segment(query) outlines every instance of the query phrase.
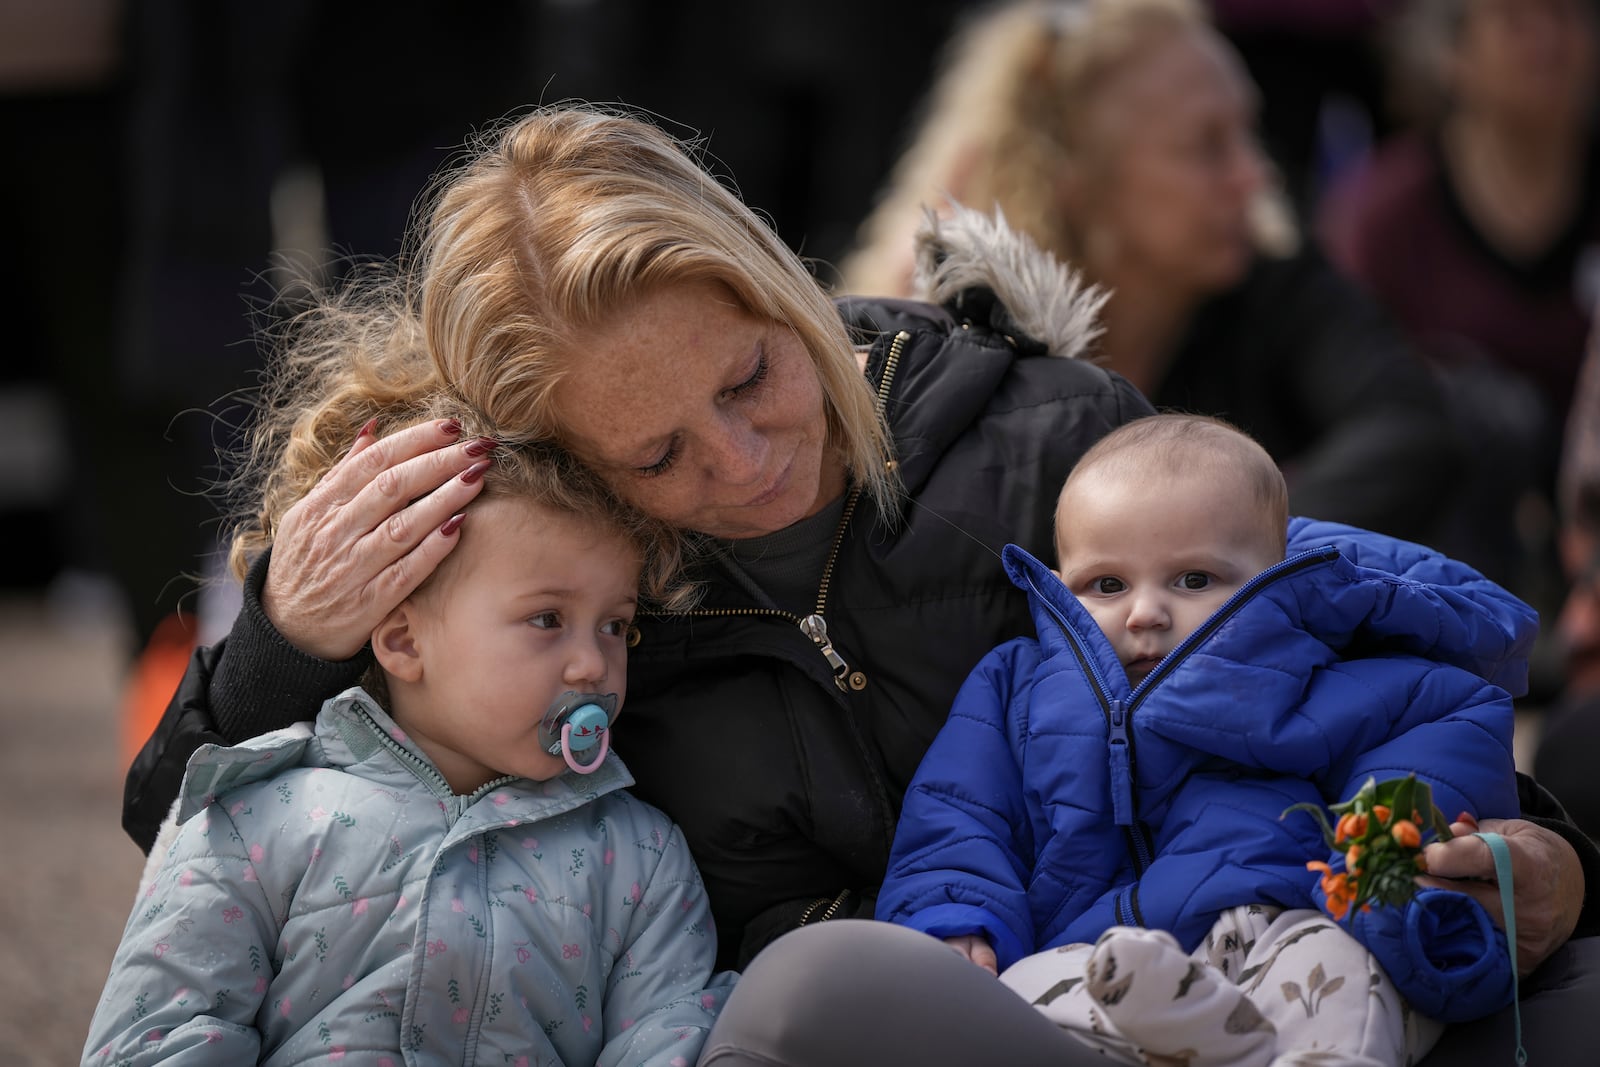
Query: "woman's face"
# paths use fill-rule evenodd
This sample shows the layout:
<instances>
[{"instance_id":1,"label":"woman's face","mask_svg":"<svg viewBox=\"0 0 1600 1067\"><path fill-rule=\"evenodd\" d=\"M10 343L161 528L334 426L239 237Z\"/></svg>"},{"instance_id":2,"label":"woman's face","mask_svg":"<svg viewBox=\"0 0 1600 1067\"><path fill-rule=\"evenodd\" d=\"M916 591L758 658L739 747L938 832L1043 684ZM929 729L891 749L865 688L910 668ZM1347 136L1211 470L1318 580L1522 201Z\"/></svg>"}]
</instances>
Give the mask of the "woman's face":
<instances>
[{"instance_id":1,"label":"woman's face","mask_svg":"<svg viewBox=\"0 0 1600 1067\"><path fill-rule=\"evenodd\" d=\"M1600 31L1590 0L1474 0L1468 3L1452 61L1453 92L1464 107L1524 122L1560 122L1568 126L1585 119L1593 107Z\"/></svg>"},{"instance_id":2,"label":"woman's face","mask_svg":"<svg viewBox=\"0 0 1600 1067\"><path fill-rule=\"evenodd\" d=\"M1180 30L1157 39L1106 83L1086 115L1081 149L1083 196L1068 208L1079 221L1091 273L1113 283L1132 274L1200 297L1225 289L1241 279L1254 254L1250 209L1265 180L1263 159L1254 134L1256 95L1233 52L1210 31Z\"/></svg>"},{"instance_id":3,"label":"woman's face","mask_svg":"<svg viewBox=\"0 0 1600 1067\"><path fill-rule=\"evenodd\" d=\"M724 538L746 538L775 532L815 512L844 489L843 464L827 450L823 392L812 361L800 339L787 326L747 313L724 285L699 281L661 288L579 340L555 394L570 448L603 474L619 495L642 510L677 527Z\"/></svg>"}]
</instances>

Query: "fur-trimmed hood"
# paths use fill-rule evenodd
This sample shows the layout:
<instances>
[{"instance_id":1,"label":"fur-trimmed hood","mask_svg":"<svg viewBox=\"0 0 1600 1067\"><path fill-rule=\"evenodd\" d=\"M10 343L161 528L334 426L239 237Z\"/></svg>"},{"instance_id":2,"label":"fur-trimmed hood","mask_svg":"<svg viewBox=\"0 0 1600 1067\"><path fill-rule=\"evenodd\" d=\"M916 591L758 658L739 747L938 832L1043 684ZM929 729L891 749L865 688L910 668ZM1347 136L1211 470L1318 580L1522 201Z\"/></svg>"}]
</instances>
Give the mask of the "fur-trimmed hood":
<instances>
[{"instance_id":1,"label":"fur-trimmed hood","mask_svg":"<svg viewBox=\"0 0 1600 1067\"><path fill-rule=\"evenodd\" d=\"M915 237L915 297L946 307L960 318L982 318L1030 354L1092 359L1093 344L1103 331L1098 318L1110 292L1084 281L1080 274L1034 243L1027 235L1011 229L997 207L993 217L957 204L945 217L928 210Z\"/></svg>"}]
</instances>

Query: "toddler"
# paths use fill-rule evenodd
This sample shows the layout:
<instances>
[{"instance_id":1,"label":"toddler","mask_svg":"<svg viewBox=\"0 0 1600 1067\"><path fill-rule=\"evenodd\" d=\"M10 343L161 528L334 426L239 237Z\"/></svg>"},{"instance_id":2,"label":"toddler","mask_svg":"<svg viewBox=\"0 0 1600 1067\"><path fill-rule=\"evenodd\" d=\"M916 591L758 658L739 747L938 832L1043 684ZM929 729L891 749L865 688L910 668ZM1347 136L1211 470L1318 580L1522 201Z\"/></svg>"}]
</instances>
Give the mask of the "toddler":
<instances>
[{"instance_id":1,"label":"toddler","mask_svg":"<svg viewBox=\"0 0 1600 1067\"><path fill-rule=\"evenodd\" d=\"M663 814L624 791L632 781L607 740L625 698L627 649L644 563L661 558L658 546L584 472L551 448L500 446L467 474L484 480L481 494L445 527L461 540L428 580L372 630L376 666L367 683L326 702L316 720L230 748L203 746L190 760L169 842L159 842L91 1026L84 1064L150 1063L197 1054L208 1062L285 1064L352 1057L361 1063L691 1064L732 983L731 974L712 975L717 946L705 894L681 833Z\"/></svg>"}]
</instances>

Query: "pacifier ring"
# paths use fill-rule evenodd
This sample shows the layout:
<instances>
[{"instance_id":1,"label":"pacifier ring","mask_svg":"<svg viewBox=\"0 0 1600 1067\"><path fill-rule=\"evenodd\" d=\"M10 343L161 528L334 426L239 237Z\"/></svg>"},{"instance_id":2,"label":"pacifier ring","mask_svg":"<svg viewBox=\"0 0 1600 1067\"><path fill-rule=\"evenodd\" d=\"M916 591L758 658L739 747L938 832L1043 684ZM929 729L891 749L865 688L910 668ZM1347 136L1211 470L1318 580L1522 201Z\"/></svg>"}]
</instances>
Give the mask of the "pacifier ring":
<instances>
[{"instance_id":1,"label":"pacifier ring","mask_svg":"<svg viewBox=\"0 0 1600 1067\"><path fill-rule=\"evenodd\" d=\"M570 741L573 725L569 721L562 724L561 741L561 755L567 766L576 773L583 775L591 774L601 766L609 750L609 729L603 728L599 730L598 751L594 759L586 764L580 764L574 759Z\"/></svg>"}]
</instances>

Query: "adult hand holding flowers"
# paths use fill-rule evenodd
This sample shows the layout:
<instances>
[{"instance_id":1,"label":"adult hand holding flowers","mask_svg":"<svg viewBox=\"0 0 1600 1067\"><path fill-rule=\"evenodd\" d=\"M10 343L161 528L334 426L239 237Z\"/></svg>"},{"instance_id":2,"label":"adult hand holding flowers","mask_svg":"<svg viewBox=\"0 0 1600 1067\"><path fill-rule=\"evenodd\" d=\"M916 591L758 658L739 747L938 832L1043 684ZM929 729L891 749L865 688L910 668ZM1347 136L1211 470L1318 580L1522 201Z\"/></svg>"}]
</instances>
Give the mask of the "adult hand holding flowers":
<instances>
[{"instance_id":1,"label":"adult hand holding flowers","mask_svg":"<svg viewBox=\"0 0 1600 1067\"><path fill-rule=\"evenodd\" d=\"M1470 814L1452 824L1433 802L1430 785L1411 775L1379 782L1371 778L1348 800L1324 808L1316 803L1296 804L1282 814L1305 810L1320 822L1327 846L1338 854L1331 861L1309 860L1306 868L1321 872L1319 905L1367 946L1417 1011L1447 1023L1480 1017L1511 1002L1515 996L1515 975L1505 932L1498 925L1500 887L1493 881L1458 881L1433 872L1433 885L1418 877L1431 858L1424 846L1448 847L1458 841L1475 841L1482 847L1489 873L1494 870L1493 846L1510 855L1497 837L1494 846L1473 835L1479 830ZM1484 894L1462 892L1470 886Z\"/></svg>"}]
</instances>

